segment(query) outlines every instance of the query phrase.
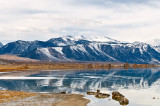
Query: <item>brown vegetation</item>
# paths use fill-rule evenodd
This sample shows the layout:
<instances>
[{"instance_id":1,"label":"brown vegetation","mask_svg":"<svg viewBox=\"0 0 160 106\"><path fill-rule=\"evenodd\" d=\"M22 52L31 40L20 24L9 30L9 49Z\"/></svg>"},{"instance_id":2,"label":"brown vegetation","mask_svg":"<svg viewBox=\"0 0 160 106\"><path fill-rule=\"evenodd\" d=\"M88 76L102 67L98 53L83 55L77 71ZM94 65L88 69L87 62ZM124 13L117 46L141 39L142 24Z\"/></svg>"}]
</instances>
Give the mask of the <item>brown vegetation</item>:
<instances>
[{"instance_id":1,"label":"brown vegetation","mask_svg":"<svg viewBox=\"0 0 160 106\"><path fill-rule=\"evenodd\" d=\"M0 106L12 106L14 104L16 106L87 106L87 103L91 102L87 99L83 98L85 96L78 94L69 94L47 93L30 93L19 91L10 91L0 90Z\"/></svg>"},{"instance_id":2,"label":"brown vegetation","mask_svg":"<svg viewBox=\"0 0 160 106\"><path fill-rule=\"evenodd\" d=\"M6 71L6 69L9 71L13 71L10 69L105 69L118 68L122 68L126 69L131 68L145 68L154 67L158 67L158 65L144 64L130 64L128 63L115 65L114 63L114 65L108 64L102 63L104 64L94 64L88 63L90 64L86 63L61 63L45 62L32 62L28 63L24 62L13 62L15 63L4 64L0 64L0 71Z\"/></svg>"},{"instance_id":3,"label":"brown vegetation","mask_svg":"<svg viewBox=\"0 0 160 106\"><path fill-rule=\"evenodd\" d=\"M9 102L9 101L21 99L27 97L35 96L36 95L32 93L28 93L20 91L14 91L4 90L0 90L0 103Z\"/></svg>"}]
</instances>

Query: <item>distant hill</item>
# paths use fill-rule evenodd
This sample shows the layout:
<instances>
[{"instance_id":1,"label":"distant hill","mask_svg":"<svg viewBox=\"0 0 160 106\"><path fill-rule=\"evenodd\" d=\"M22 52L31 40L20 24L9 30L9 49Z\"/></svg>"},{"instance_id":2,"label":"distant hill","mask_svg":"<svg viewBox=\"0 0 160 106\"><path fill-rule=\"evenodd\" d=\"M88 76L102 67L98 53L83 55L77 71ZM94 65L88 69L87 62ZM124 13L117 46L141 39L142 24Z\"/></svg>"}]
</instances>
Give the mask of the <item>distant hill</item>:
<instances>
[{"instance_id":1,"label":"distant hill","mask_svg":"<svg viewBox=\"0 0 160 106\"><path fill-rule=\"evenodd\" d=\"M15 61L16 62L38 62L39 60L32 59L24 57L20 57L15 55L0 55L0 60L11 62Z\"/></svg>"}]
</instances>

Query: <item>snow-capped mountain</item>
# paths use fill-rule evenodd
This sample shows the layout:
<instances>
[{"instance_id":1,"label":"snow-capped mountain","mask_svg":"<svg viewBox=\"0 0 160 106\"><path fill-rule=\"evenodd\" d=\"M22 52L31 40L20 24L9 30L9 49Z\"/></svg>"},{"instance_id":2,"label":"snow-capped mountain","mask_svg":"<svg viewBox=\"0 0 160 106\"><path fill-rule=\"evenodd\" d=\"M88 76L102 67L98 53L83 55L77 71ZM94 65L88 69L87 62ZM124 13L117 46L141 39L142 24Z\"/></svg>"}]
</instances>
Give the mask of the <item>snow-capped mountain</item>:
<instances>
[{"instance_id":1,"label":"snow-capped mountain","mask_svg":"<svg viewBox=\"0 0 160 106\"><path fill-rule=\"evenodd\" d=\"M88 61L107 61L114 62L112 61L119 62L140 63L158 63L160 60L160 53L159 53L153 48L148 44L135 42L130 44L117 44L99 43L95 42L93 43L91 42L87 44L79 44L68 46L55 47L43 48L35 49L28 53L23 53L21 56L37 59L48 60L64 60L68 59L69 60Z\"/></svg>"},{"instance_id":2,"label":"snow-capped mountain","mask_svg":"<svg viewBox=\"0 0 160 106\"><path fill-rule=\"evenodd\" d=\"M11 42L5 45L0 48L0 54L7 54L5 53L14 54L20 54L24 52L30 51L37 48L42 47L54 47L55 45L53 43L40 41L27 41L17 40L19 41Z\"/></svg>"},{"instance_id":3,"label":"snow-capped mountain","mask_svg":"<svg viewBox=\"0 0 160 106\"><path fill-rule=\"evenodd\" d=\"M70 36L64 36L66 37L53 38L47 41L18 41L9 43L1 48L0 50L0 54L10 53L11 54L20 54L20 56L27 57L34 59L46 60L53 61L95 61L114 62L119 62L140 63L160 63L160 49L156 48L156 47L146 43L140 42L135 42L131 43L119 41L112 39L108 37L99 37L90 39L83 36L74 37Z\"/></svg>"},{"instance_id":4,"label":"snow-capped mountain","mask_svg":"<svg viewBox=\"0 0 160 106\"><path fill-rule=\"evenodd\" d=\"M156 39L148 41L147 42L147 43L153 45L154 50L155 48L160 54L160 39Z\"/></svg>"}]
</instances>

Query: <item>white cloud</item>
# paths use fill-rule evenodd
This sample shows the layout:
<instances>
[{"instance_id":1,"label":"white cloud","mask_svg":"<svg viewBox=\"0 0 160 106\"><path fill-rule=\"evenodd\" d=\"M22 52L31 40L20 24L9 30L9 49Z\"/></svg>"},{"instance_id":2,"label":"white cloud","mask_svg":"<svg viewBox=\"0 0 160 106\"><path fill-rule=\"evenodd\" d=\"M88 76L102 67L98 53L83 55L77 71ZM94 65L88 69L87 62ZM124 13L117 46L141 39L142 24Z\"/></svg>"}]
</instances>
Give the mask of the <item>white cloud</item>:
<instances>
[{"instance_id":1,"label":"white cloud","mask_svg":"<svg viewBox=\"0 0 160 106\"><path fill-rule=\"evenodd\" d=\"M0 3L1 7L0 8L0 41L5 42L17 40L21 39L24 40L47 40L51 38L51 37L69 35L79 35L81 34L89 36L108 36L119 40L128 41L136 41L134 40L143 41L147 41L151 39L159 38L160 30L159 31L160 24L160 20L159 22L160 16L160 1L156 0L136 0L132 1L124 0L119 0L118 2L115 0L107 0L109 1L103 0L11 0L13 1L7 0L3 1L1 0Z\"/></svg>"}]
</instances>

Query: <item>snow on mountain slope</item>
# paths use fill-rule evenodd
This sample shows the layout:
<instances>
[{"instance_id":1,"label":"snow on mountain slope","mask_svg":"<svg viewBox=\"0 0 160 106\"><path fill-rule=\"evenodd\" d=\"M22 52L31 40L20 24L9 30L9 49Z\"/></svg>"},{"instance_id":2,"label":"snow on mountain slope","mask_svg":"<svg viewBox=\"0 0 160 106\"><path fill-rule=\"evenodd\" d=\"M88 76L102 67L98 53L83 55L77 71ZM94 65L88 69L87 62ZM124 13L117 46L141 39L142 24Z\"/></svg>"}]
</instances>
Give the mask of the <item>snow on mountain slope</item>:
<instances>
[{"instance_id":1,"label":"snow on mountain slope","mask_svg":"<svg viewBox=\"0 0 160 106\"><path fill-rule=\"evenodd\" d=\"M50 42L56 45L57 46L62 46L73 45L77 43L77 41L84 40L85 40L87 39L83 36L73 36L75 37L71 36L64 36L66 37L53 38L47 41L48 42Z\"/></svg>"},{"instance_id":2,"label":"snow on mountain slope","mask_svg":"<svg viewBox=\"0 0 160 106\"><path fill-rule=\"evenodd\" d=\"M159 46L155 46L153 47L156 51L160 53L160 44Z\"/></svg>"},{"instance_id":3,"label":"snow on mountain slope","mask_svg":"<svg viewBox=\"0 0 160 106\"><path fill-rule=\"evenodd\" d=\"M160 59L160 54L153 48L148 44L144 43L137 42L125 44L112 44L96 42L91 42L93 43L86 44L82 44L72 45L60 47L44 48L40 48L40 51L36 50L31 53L30 52L28 56L28 53L22 54L22 56L28 57L36 59L38 58L47 60L47 59L54 60L58 59L61 60L66 60L66 59L82 61L95 61L120 62L139 63L159 63ZM43 51L46 50L47 48L47 51Z\"/></svg>"},{"instance_id":4,"label":"snow on mountain slope","mask_svg":"<svg viewBox=\"0 0 160 106\"><path fill-rule=\"evenodd\" d=\"M158 51L160 54L160 39L156 39L152 40L146 42L151 45L152 45L154 49Z\"/></svg>"},{"instance_id":5,"label":"snow on mountain slope","mask_svg":"<svg viewBox=\"0 0 160 106\"><path fill-rule=\"evenodd\" d=\"M151 45L152 45L154 49L158 51L160 54L160 39L156 39L152 40L146 42Z\"/></svg>"},{"instance_id":6,"label":"snow on mountain slope","mask_svg":"<svg viewBox=\"0 0 160 106\"><path fill-rule=\"evenodd\" d=\"M132 53L133 51L133 54L136 50L134 49L139 49L140 53L143 54L143 52L147 51L147 47L150 45L142 42L133 42L135 43L130 43L125 46L130 47L134 48L133 49Z\"/></svg>"},{"instance_id":7,"label":"snow on mountain slope","mask_svg":"<svg viewBox=\"0 0 160 106\"><path fill-rule=\"evenodd\" d=\"M99 39L90 39L83 36L73 36L75 37L69 36L64 36L66 37L53 38L47 41L24 41L20 40L13 42L11 42L7 44L0 48L0 54L7 54L5 53L14 54L22 54L20 53L31 51L37 48L40 48L53 47L68 46L80 44L88 44L92 42L99 42L99 41L103 42ZM113 42L115 43L119 43L119 41L115 40L105 37L105 38L106 39L102 38L105 42L104 43L108 42L109 43Z\"/></svg>"},{"instance_id":8,"label":"snow on mountain slope","mask_svg":"<svg viewBox=\"0 0 160 106\"><path fill-rule=\"evenodd\" d=\"M66 37L53 38L47 41L31 41L33 42L25 41L18 41L9 43L1 48L0 49L0 54L10 53L11 54L20 54L20 56L24 57L28 57L34 59L46 60L53 61L96 61L115 62L119 62L140 63L160 63L160 47L158 46L153 46L149 44L141 42L132 42L134 43L123 42L106 37L89 38L82 36L73 36L75 37L69 36L64 36Z\"/></svg>"},{"instance_id":9,"label":"snow on mountain slope","mask_svg":"<svg viewBox=\"0 0 160 106\"><path fill-rule=\"evenodd\" d=\"M58 47L48 47L46 48L37 48L31 51L22 53L21 56L24 57L29 57L33 59L47 60L50 61L72 61L70 59L66 58L63 54L62 49L64 48Z\"/></svg>"},{"instance_id":10,"label":"snow on mountain slope","mask_svg":"<svg viewBox=\"0 0 160 106\"><path fill-rule=\"evenodd\" d=\"M101 42L115 42L119 43L121 42L114 39L112 39L108 37L104 37L96 36L98 37L94 37L90 39L86 39L90 41Z\"/></svg>"},{"instance_id":11,"label":"snow on mountain slope","mask_svg":"<svg viewBox=\"0 0 160 106\"><path fill-rule=\"evenodd\" d=\"M53 39L48 40L48 42L53 42L59 46L63 46L77 44L77 42L81 41L94 42L108 43L106 42L111 43L126 43L128 42L124 42L113 39L106 36L104 37L99 36L93 37L85 37L81 35L82 36L68 36L56 38L51 38Z\"/></svg>"},{"instance_id":12,"label":"snow on mountain slope","mask_svg":"<svg viewBox=\"0 0 160 106\"><path fill-rule=\"evenodd\" d=\"M53 47L53 49L54 49L61 54L63 54L62 48L63 49L62 47Z\"/></svg>"},{"instance_id":13,"label":"snow on mountain slope","mask_svg":"<svg viewBox=\"0 0 160 106\"><path fill-rule=\"evenodd\" d=\"M38 50L49 58L52 59L58 59L52 56L49 50L49 48L42 48L38 49Z\"/></svg>"},{"instance_id":14,"label":"snow on mountain slope","mask_svg":"<svg viewBox=\"0 0 160 106\"><path fill-rule=\"evenodd\" d=\"M53 43L41 41L27 41L17 40L19 41L11 42L9 43L0 48L0 54L7 54L5 53L10 54L20 54L24 52L27 52L40 47L55 47L55 45Z\"/></svg>"}]
</instances>

